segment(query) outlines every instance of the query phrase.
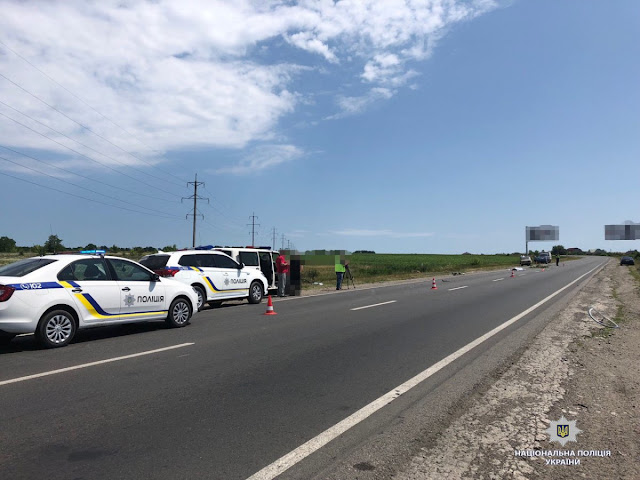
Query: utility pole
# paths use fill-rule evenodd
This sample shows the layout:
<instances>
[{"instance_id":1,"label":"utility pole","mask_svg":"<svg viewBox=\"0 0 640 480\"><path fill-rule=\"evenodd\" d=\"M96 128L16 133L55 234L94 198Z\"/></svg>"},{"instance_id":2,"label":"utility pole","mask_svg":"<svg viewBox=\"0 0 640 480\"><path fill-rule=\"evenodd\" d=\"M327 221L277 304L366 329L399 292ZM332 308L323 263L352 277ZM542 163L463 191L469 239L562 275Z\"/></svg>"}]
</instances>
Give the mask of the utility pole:
<instances>
[{"instance_id":1,"label":"utility pole","mask_svg":"<svg viewBox=\"0 0 640 480\"><path fill-rule=\"evenodd\" d=\"M281 238L281 250L284 250L284 236L282 233Z\"/></svg>"},{"instance_id":2,"label":"utility pole","mask_svg":"<svg viewBox=\"0 0 640 480\"><path fill-rule=\"evenodd\" d=\"M274 226L273 228L273 235L272 246L273 250L275 250L276 240L276 230Z\"/></svg>"},{"instance_id":3,"label":"utility pole","mask_svg":"<svg viewBox=\"0 0 640 480\"><path fill-rule=\"evenodd\" d=\"M199 185L205 186L205 182L198 182L196 173L194 182L187 182L188 185L194 185L194 194L189 197L182 197L181 201L188 199L188 200L193 199L194 204L193 209L193 213L185 215L187 219L191 215L193 218L193 228L192 247L195 248L196 238L196 217L199 216L204 219L203 215L197 213L197 200L206 200L208 204L210 199L198 196L197 191Z\"/></svg>"},{"instance_id":4,"label":"utility pole","mask_svg":"<svg viewBox=\"0 0 640 480\"><path fill-rule=\"evenodd\" d=\"M260 224L256 224L255 222L256 218L259 218L256 216L254 211L253 214L248 218L252 219L252 220L251 224L246 224L252 226L251 236L252 240L251 245L254 246L255 246L255 225L260 226Z\"/></svg>"}]
</instances>

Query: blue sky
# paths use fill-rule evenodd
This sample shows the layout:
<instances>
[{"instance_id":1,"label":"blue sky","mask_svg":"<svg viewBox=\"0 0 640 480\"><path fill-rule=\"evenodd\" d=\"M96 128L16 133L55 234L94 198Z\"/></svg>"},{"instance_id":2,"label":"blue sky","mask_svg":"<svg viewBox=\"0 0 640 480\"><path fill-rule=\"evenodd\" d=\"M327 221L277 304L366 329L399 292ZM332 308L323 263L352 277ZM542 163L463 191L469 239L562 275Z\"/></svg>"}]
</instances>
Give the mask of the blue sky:
<instances>
[{"instance_id":1,"label":"blue sky","mask_svg":"<svg viewBox=\"0 0 640 480\"><path fill-rule=\"evenodd\" d=\"M188 185L195 175L206 184L198 193L211 203L200 202L197 244L250 245L250 215L257 215L256 244L271 244L274 227L279 248L283 238L298 249L361 249L395 253L494 253L524 250L525 227L546 224L560 226L560 245L621 250L640 248L640 242L604 241L604 224L640 222L640 28L640 3L633 0L608 2L592 0L434 1L166 2L103 2L98 6L79 1L43 3L0 0L0 201L3 205L0 232L23 245L42 244L52 231L68 245L190 246L192 233ZM554 243L531 243L529 248L550 248Z\"/></svg>"}]
</instances>

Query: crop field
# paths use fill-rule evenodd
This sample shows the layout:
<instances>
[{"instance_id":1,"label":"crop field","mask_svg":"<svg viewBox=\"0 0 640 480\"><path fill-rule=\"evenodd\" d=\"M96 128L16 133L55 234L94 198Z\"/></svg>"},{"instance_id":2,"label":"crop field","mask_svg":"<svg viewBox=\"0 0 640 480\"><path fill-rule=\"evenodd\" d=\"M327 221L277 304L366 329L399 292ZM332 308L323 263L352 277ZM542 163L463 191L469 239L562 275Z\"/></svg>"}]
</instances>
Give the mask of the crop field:
<instances>
[{"instance_id":1,"label":"crop field","mask_svg":"<svg viewBox=\"0 0 640 480\"><path fill-rule=\"evenodd\" d=\"M346 256L352 275L356 281L369 282L417 278L431 274L450 274L456 272L464 273L470 271L503 267L507 268L519 265L519 255L449 255L427 254L354 254ZM304 263L303 280L305 284L311 284L315 282L328 283L335 282L334 257L330 255L322 256L302 256Z\"/></svg>"}]
</instances>

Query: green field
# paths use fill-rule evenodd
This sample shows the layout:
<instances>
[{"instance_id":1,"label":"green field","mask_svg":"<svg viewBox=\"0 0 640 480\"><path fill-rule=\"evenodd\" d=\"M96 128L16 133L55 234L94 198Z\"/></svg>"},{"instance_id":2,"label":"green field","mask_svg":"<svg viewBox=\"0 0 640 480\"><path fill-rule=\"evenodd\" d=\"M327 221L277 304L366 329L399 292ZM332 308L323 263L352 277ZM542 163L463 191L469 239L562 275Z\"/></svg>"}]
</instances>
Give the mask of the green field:
<instances>
[{"instance_id":1,"label":"green field","mask_svg":"<svg viewBox=\"0 0 640 480\"><path fill-rule=\"evenodd\" d=\"M519 255L449 255L427 254L353 254L347 256L352 274L355 280L364 283L424 277L433 274L450 274L454 272L466 272L503 267L507 268L519 265ZM334 257L330 255L322 256L302 256L304 261L303 282L307 285L317 282L328 283L335 282Z\"/></svg>"}]
</instances>

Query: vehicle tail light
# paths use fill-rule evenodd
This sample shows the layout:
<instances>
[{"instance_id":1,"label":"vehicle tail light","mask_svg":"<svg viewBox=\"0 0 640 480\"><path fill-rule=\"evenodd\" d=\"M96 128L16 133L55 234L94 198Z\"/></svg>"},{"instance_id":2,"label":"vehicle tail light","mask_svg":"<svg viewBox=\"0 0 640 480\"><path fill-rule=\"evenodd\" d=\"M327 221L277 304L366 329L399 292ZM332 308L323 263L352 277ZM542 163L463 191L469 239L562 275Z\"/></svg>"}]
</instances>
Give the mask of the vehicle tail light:
<instances>
[{"instance_id":1,"label":"vehicle tail light","mask_svg":"<svg viewBox=\"0 0 640 480\"><path fill-rule=\"evenodd\" d=\"M176 275L180 269L177 267L166 267L166 268L155 270L155 273L162 277L172 277Z\"/></svg>"},{"instance_id":2,"label":"vehicle tail light","mask_svg":"<svg viewBox=\"0 0 640 480\"><path fill-rule=\"evenodd\" d=\"M3 302L8 300L12 295L15 290L15 288L10 286L2 285L0 285L0 302Z\"/></svg>"}]
</instances>

